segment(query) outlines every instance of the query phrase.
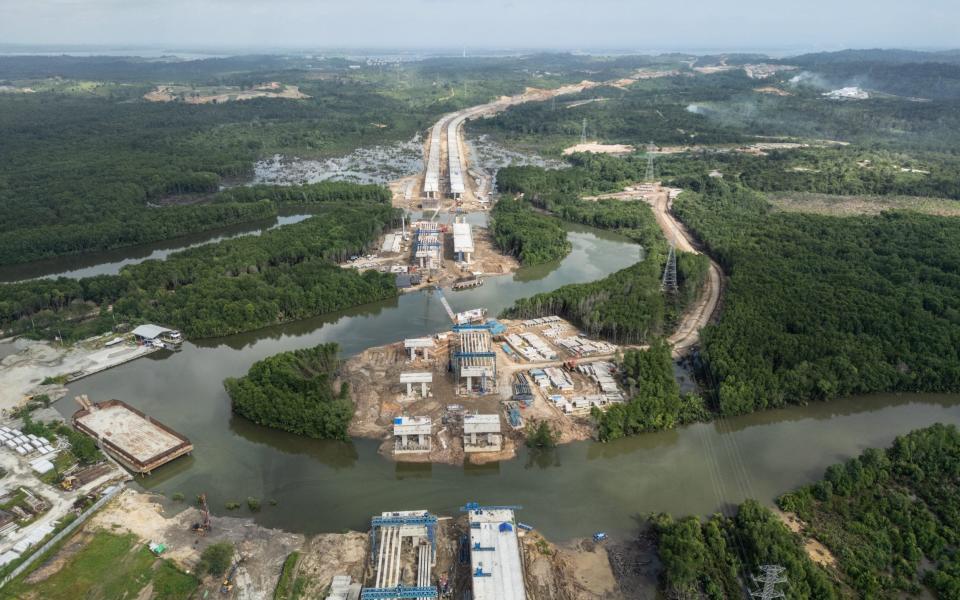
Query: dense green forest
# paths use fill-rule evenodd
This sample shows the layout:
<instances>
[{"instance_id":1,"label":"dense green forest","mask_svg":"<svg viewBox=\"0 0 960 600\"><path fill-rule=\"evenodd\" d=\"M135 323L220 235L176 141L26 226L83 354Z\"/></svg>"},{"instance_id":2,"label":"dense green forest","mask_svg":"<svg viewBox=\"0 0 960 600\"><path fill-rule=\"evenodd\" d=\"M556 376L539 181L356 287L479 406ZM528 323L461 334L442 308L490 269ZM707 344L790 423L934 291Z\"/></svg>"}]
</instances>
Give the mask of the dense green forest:
<instances>
[{"instance_id":1,"label":"dense green forest","mask_svg":"<svg viewBox=\"0 0 960 600\"><path fill-rule=\"evenodd\" d=\"M735 516L715 515L703 523L696 517L685 517L679 520L664 514L653 516L652 522L662 566L661 585L668 597L681 598L705 597L714 600L724 600L744 597L746 584L751 590L758 589L750 577L760 575L759 566L770 564L783 566L786 581L776 588L791 600L830 600L842 597L826 572L811 561L805 553L798 535L791 532L771 511L751 499L738 506Z\"/></svg>"},{"instance_id":2,"label":"dense green forest","mask_svg":"<svg viewBox=\"0 0 960 600\"><path fill-rule=\"evenodd\" d=\"M93 224L56 224L8 231L0 240L0 264L13 264L46 258L128 246L169 239L235 224L272 218L277 215L277 206L268 202L242 204L236 203L210 204L162 208L146 208L134 214L107 215Z\"/></svg>"},{"instance_id":3,"label":"dense green forest","mask_svg":"<svg viewBox=\"0 0 960 600\"><path fill-rule=\"evenodd\" d=\"M245 377L225 379L224 385L231 399L234 412L258 424L315 438L330 439L346 439L353 408L346 382L341 383L338 390L333 389L338 369L337 344L331 343L278 354L254 363Z\"/></svg>"},{"instance_id":4,"label":"dense green forest","mask_svg":"<svg viewBox=\"0 0 960 600\"><path fill-rule=\"evenodd\" d=\"M394 209L382 200L377 202L356 201L317 201L313 218L254 236L237 238L174 253L162 261L152 260L124 267L118 275L104 275L81 279L42 279L0 286L0 328L40 337L60 335L69 340L108 330L118 323L148 321L177 327L190 337L218 336L257 328L277 322L299 319L397 295L392 276L375 272L358 273L335 264L364 251L396 217ZM282 189L283 193L310 197L315 191L320 198L327 185ZM369 193L369 186L354 186L356 198Z\"/></svg>"},{"instance_id":5,"label":"dense green forest","mask_svg":"<svg viewBox=\"0 0 960 600\"><path fill-rule=\"evenodd\" d=\"M845 218L771 212L762 196L738 184L710 178L699 193L683 194L673 209L702 241L729 276L722 320L702 331L702 357L710 384L716 387L719 412L729 415L788 404L877 391L960 391L960 220L905 212Z\"/></svg>"},{"instance_id":6,"label":"dense green forest","mask_svg":"<svg viewBox=\"0 0 960 600\"><path fill-rule=\"evenodd\" d=\"M510 167L499 170L497 177L498 187L514 193L521 193L535 205L566 220L611 230L625 235L644 247L638 263L596 282L567 285L553 291L518 300L505 314L512 317L529 318L553 314L564 316L591 333L619 343L641 343L663 333L686 304L693 299L707 272L709 262L705 256L680 253L678 257L678 280L681 289L678 298L667 298L660 292L660 280L666 257L667 245L649 206L639 201L585 201L579 199L582 194L618 190L645 169L645 161L625 160L599 155L578 155L570 159L573 166L567 169L549 170L537 167Z\"/></svg>"},{"instance_id":7,"label":"dense green forest","mask_svg":"<svg viewBox=\"0 0 960 600\"><path fill-rule=\"evenodd\" d=\"M911 58L893 51L872 54L868 51L843 57L838 53L783 59L785 64L802 66L803 70L783 71L764 79L752 79L739 69L701 75L681 66L671 76L642 80L626 88L614 87L593 88L560 100L518 105L490 119L477 120L468 124L472 132L488 134L501 143L524 149L533 149L554 155L578 141L585 119L587 138L605 143L626 143L639 148L651 141L662 146L744 144L771 137L842 140L870 147L943 153L955 156L960 132L960 66L954 53L916 53ZM870 99L858 101L838 101L825 98L822 93L853 84L869 89ZM715 63L708 57L698 57L696 66ZM726 56L726 65L740 64L735 57ZM742 59L768 62L756 56Z\"/></svg>"},{"instance_id":8,"label":"dense green forest","mask_svg":"<svg viewBox=\"0 0 960 600\"><path fill-rule=\"evenodd\" d=\"M923 584L941 598L960 598L960 562L956 553L960 539L960 497L956 492L960 481L960 433L955 426L938 424L900 437L886 450L867 449L861 456L828 468L822 480L781 497L778 502L786 510L795 512L805 525L805 532L827 546L836 558L843 581L862 598L900 598L902 593L919 594Z\"/></svg>"},{"instance_id":9,"label":"dense green forest","mask_svg":"<svg viewBox=\"0 0 960 600\"><path fill-rule=\"evenodd\" d=\"M0 226L5 232L0 264L140 244L236 223L239 209L184 206L217 191L222 184L250 178L255 159L280 154L303 157L329 157L363 147L409 139L446 112L524 90L527 85L550 87L582 79L589 74L617 77L657 61L648 57L595 58L566 55L464 59L432 58L414 62L369 65L358 61L287 56L245 56L178 61L153 61L132 57L0 56L0 84L30 88L37 93L0 94L0 204ZM148 102L141 96L158 84L179 83L197 89L226 85L245 89L266 81L296 84L307 97L300 99L261 98L237 102L198 104Z\"/></svg>"},{"instance_id":10,"label":"dense green forest","mask_svg":"<svg viewBox=\"0 0 960 600\"><path fill-rule=\"evenodd\" d=\"M627 350L620 362L623 373L624 383L629 399L626 403L613 405L606 412L593 407L592 416L597 424L598 437L602 442L645 432L672 429L682 424L705 419L708 413L701 398L694 396L681 396L674 372L670 346L661 339L656 339L647 350Z\"/></svg>"},{"instance_id":11,"label":"dense green forest","mask_svg":"<svg viewBox=\"0 0 960 600\"><path fill-rule=\"evenodd\" d=\"M491 212L490 227L494 242L502 252L515 256L523 265L533 265L558 260L570 252L571 246L566 237L566 232L555 218L534 212L528 203L520 199L504 198L498 201Z\"/></svg>"},{"instance_id":12,"label":"dense green forest","mask_svg":"<svg viewBox=\"0 0 960 600\"><path fill-rule=\"evenodd\" d=\"M740 506L735 517L716 515L703 522L694 516L677 519L661 514L651 518L662 566L661 589L672 597L740 598L745 580L758 573L760 564L783 565L787 581L776 588L788 598L887 598L924 597L928 591L940 598L960 598L960 566L957 561L959 499L956 489L960 481L960 433L954 425L938 424L897 437L887 450L867 449L859 457L829 467L821 480L781 496L777 502L783 510L796 514L802 524L801 534L791 533L777 516L751 499ZM828 569L811 563L804 548L805 538L813 538L825 545L837 563Z\"/></svg>"}]
</instances>

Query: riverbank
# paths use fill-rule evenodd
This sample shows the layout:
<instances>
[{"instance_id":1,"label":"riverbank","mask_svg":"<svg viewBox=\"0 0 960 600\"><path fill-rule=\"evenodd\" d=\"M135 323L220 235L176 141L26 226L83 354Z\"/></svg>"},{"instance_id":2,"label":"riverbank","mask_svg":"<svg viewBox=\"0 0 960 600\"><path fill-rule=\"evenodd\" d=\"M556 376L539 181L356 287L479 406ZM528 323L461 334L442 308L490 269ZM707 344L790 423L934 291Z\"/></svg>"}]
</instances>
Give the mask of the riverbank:
<instances>
[{"instance_id":1,"label":"riverbank","mask_svg":"<svg viewBox=\"0 0 960 600\"><path fill-rule=\"evenodd\" d=\"M248 518L213 517L209 532L202 537L192 531L192 525L201 518L197 507L127 488L120 493L52 555L26 577L30 585L49 585L63 573L69 573L75 556L84 555L90 560L89 545L98 535L135 536L135 549L153 543L164 544L162 556L185 574L195 573L204 549L214 544L227 543L236 548L236 558L242 558L235 575L235 587L229 597L250 600L270 600L283 573L290 584L301 590L302 597L324 597L334 577L347 575L354 581L370 585L374 571L370 561L370 535L366 532L348 531L307 536L258 526ZM580 600L623 597L606 547L581 538L556 545L535 531L523 533L520 537L527 597L533 600L551 600L559 597ZM462 538L469 528L463 515L441 516L437 532L437 576L446 576L451 589L470 589L469 565L458 564L457 557ZM201 580L195 595L219 594L220 578L208 577Z\"/></svg>"},{"instance_id":2,"label":"riverbank","mask_svg":"<svg viewBox=\"0 0 960 600\"><path fill-rule=\"evenodd\" d=\"M56 401L68 394L65 382L106 370L156 352L160 348L135 344L127 335L122 343L105 345L117 337L113 332L67 346L50 342L18 338L5 343L13 345L16 350L5 356L0 363L0 414L6 414L26 404L35 396L44 395L51 401Z\"/></svg>"}]
</instances>

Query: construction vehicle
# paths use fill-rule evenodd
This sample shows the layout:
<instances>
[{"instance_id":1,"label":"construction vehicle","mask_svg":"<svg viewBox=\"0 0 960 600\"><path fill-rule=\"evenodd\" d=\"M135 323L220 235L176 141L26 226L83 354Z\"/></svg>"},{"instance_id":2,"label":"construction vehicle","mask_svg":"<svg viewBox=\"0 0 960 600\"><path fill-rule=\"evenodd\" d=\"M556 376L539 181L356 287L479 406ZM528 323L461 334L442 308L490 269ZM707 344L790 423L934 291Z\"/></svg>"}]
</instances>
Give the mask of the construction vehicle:
<instances>
[{"instance_id":1,"label":"construction vehicle","mask_svg":"<svg viewBox=\"0 0 960 600\"><path fill-rule=\"evenodd\" d=\"M203 536L211 530L209 511L207 503L206 494L202 493L199 497L198 501L200 505L201 517L201 521L192 525L192 531L197 534Z\"/></svg>"},{"instance_id":2,"label":"construction vehicle","mask_svg":"<svg viewBox=\"0 0 960 600\"><path fill-rule=\"evenodd\" d=\"M239 558L233 565L222 581L220 591L222 594L226 594L233 590L236 572L243 558Z\"/></svg>"},{"instance_id":3,"label":"construction vehicle","mask_svg":"<svg viewBox=\"0 0 960 600\"><path fill-rule=\"evenodd\" d=\"M65 491L71 491L75 489L79 485L79 481L77 477L72 475L64 477L61 481L59 486Z\"/></svg>"},{"instance_id":4,"label":"construction vehicle","mask_svg":"<svg viewBox=\"0 0 960 600\"><path fill-rule=\"evenodd\" d=\"M577 362L577 358L567 360L562 364L564 364L564 368L568 371L572 372L576 370Z\"/></svg>"}]
</instances>

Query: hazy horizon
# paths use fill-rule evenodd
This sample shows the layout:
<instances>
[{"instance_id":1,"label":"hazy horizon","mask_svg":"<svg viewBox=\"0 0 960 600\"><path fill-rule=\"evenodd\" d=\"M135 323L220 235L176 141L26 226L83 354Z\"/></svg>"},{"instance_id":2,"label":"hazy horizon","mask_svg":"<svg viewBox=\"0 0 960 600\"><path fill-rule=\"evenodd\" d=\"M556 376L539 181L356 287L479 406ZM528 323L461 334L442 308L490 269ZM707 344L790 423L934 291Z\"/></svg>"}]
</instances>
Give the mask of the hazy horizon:
<instances>
[{"instance_id":1,"label":"hazy horizon","mask_svg":"<svg viewBox=\"0 0 960 600\"><path fill-rule=\"evenodd\" d=\"M5 18L0 23L2 47L29 46L59 48L74 47L189 50L230 53L237 51L384 50L421 51L472 49L479 54L498 50L639 53L676 52L747 52L789 54L857 48L947 49L957 47L955 32L960 19L960 5L940 0L911 5L890 0L851 0L845 3L812 0L801 5L744 0L736 3L689 0L667 5L627 0L505 0L480 7L444 0L370 0L354 2L327 0L279 0L269 3L252 0L167 0L160 4L135 0L2 0Z\"/></svg>"}]
</instances>

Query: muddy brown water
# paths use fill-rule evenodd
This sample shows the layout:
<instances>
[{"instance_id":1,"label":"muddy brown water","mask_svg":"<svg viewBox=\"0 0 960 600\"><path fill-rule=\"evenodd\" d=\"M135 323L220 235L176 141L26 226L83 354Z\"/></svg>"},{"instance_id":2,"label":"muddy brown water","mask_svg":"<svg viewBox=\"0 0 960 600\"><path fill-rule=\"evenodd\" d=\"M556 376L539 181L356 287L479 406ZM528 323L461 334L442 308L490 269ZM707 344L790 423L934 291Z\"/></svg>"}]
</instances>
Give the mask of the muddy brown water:
<instances>
[{"instance_id":1,"label":"muddy brown water","mask_svg":"<svg viewBox=\"0 0 960 600\"><path fill-rule=\"evenodd\" d=\"M393 463L378 455L376 440L341 442L311 440L258 426L232 415L222 379L244 374L251 363L275 353L331 341L339 342L345 357L372 346L449 329L449 322L435 292L419 292L339 313L220 339L187 342L179 353L158 353L71 384L69 396L56 405L63 415L73 414L73 396L87 393L93 400L120 398L189 437L196 447L193 455L165 466L138 484L170 496L180 491L188 498L207 492L214 514L229 514L223 504L252 497L263 500L263 509L253 517L263 525L304 533L367 530L370 516L385 510L424 509L452 515L466 502L523 506L517 516L557 541L598 531L625 532L632 530L638 516L660 511L705 515L750 496L770 504L778 494L820 477L826 466L858 454L866 447L886 446L897 435L937 422L960 423L960 395L873 395L766 412L606 443L582 442L541 453L521 449L516 460L479 466L459 466ZM593 281L636 261L640 248L621 237L588 228L570 226L573 253L557 263L522 269L514 275L488 279L483 287L446 294L456 311L485 305L493 315L519 298L568 283Z\"/></svg>"}]
</instances>

